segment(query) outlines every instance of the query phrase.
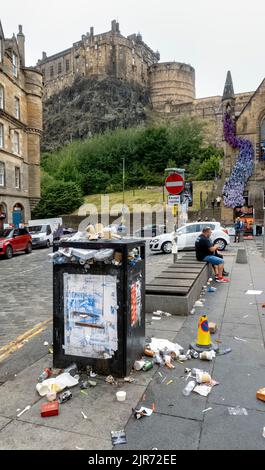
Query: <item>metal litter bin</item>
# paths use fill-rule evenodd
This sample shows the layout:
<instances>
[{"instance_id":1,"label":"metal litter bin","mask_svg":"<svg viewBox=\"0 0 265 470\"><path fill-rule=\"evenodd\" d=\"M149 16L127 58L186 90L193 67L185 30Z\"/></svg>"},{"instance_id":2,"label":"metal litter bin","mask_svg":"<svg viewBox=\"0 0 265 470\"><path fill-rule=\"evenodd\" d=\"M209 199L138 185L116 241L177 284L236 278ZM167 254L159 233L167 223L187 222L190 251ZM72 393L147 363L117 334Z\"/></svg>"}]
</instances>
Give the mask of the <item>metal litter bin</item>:
<instances>
[{"instance_id":1,"label":"metal litter bin","mask_svg":"<svg viewBox=\"0 0 265 470\"><path fill-rule=\"evenodd\" d=\"M112 241L107 239L99 241L65 241L54 244L54 255L58 255L63 250L69 250L68 257L54 258L53 275L53 308L54 330L53 342L54 354L54 367L63 368L74 362L81 367L90 365L98 373L120 377L127 376L131 371L134 361L142 356L145 344L145 241L127 240ZM107 261L95 261L87 260L85 255L79 258L70 254L74 253L80 255L79 250L96 250L99 257L103 250L110 249L114 250L114 258ZM132 251L137 248L140 256L132 258Z\"/></svg>"}]
</instances>

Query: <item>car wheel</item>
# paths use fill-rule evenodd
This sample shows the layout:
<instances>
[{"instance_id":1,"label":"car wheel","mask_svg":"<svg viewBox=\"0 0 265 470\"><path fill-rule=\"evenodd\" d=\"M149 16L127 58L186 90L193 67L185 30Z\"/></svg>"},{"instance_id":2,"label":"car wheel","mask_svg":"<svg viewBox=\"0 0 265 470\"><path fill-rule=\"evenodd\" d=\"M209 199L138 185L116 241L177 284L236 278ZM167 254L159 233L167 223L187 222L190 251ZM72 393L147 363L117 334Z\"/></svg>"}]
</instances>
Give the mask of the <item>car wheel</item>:
<instances>
[{"instance_id":1,"label":"car wheel","mask_svg":"<svg viewBox=\"0 0 265 470\"><path fill-rule=\"evenodd\" d=\"M219 246L219 248L217 248L221 251L224 251L226 247L227 244L225 240L220 238L218 240L217 238L214 242L214 244L218 244Z\"/></svg>"},{"instance_id":2,"label":"car wheel","mask_svg":"<svg viewBox=\"0 0 265 470\"><path fill-rule=\"evenodd\" d=\"M13 255L13 250L11 246L9 244L6 248L6 250L5 255L7 259L11 259Z\"/></svg>"},{"instance_id":3,"label":"car wheel","mask_svg":"<svg viewBox=\"0 0 265 470\"><path fill-rule=\"evenodd\" d=\"M50 241L48 240L47 239L46 248L50 248Z\"/></svg>"},{"instance_id":4,"label":"car wheel","mask_svg":"<svg viewBox=\"0 0 265 470\"><path fill-rule=\"evenodd\" d=\"M27 253L25 254L30 254L32 251L32 245L33 244L29 243L28 244L25 251Z\"/></svg>"},{"instance_id":5,"label":"car wheel","mask_svg":"<svg viewBox=\"0 0 265 470\"><path fill-rule=\"evenodd\" d=\"M170 242L165 242L162 246L161 248L164 253L168 254L172 253L172 242L168 241Z\"/></svg>"}]
</instances>

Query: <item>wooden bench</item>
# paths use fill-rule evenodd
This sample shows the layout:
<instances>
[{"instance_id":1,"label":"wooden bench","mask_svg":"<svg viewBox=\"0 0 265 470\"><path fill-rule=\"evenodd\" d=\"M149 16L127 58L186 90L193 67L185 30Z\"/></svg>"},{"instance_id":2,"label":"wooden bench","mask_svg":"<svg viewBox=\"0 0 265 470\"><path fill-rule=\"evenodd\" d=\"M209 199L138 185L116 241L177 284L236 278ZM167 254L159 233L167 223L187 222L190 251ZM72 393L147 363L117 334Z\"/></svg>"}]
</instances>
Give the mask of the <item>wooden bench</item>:
<instances>
[{"instance_id":1,"label":"wooden bench","mask_svg":"<svg viewBox=\"0 0 265 470\"><path fill-rule=\"evenodd\" d=\"M194 254L185 254L174 264L170 264L148 284L146 284L146 312L151 313L157 310L168 312L174 315L188 315L195 302L199 297L202 287L206 284L211 272L211 267L207 263L197 261Z\"/></svg>"}]
</instances>

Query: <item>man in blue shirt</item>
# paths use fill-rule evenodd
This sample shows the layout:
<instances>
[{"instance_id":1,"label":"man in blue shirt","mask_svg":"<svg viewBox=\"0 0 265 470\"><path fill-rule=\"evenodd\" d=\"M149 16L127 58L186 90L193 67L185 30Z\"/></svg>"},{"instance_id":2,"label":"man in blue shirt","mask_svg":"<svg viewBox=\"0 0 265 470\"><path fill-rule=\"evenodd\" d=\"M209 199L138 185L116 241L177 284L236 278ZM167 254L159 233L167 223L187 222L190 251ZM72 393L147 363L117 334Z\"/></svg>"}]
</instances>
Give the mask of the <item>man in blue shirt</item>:
<instances>
[{"instance_id":1,"label":"man in blue shirt","mask_svg":"<svg viewBox=\"0 0 265 470\"><path fill-rule=\"evenodd\" d=\"M205 227L200 235L197 239L195 243L196 255L197 260L207 262L213 265L216 277L216 282L224 283L229 281L229 279L224 277L223 274L224 266L224 262L222 258L215 256L215 252L218 250L219 246L212 243L210 239L212 232L211 227Z\"/></svg>"}]
</instances>

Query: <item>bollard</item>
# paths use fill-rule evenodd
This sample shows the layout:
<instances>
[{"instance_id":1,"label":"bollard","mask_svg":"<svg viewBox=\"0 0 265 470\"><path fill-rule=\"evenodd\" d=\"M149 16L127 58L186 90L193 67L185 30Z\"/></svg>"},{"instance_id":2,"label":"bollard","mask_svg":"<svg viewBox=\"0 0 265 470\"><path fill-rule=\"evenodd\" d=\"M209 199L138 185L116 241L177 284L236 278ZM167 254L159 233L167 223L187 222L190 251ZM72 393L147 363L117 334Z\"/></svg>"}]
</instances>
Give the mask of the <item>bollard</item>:
<instances>
[{"instance_id":1,"label":"bollard","mask_svg":"<svg viewBox=\"0 0 265 470\"><path fill-rule=\"evenodd\" d=\"M246 251L245 249L238 249L236 260L236 263L242 264L246 264L248 263Z\"/></svg>"}]
</instances>

